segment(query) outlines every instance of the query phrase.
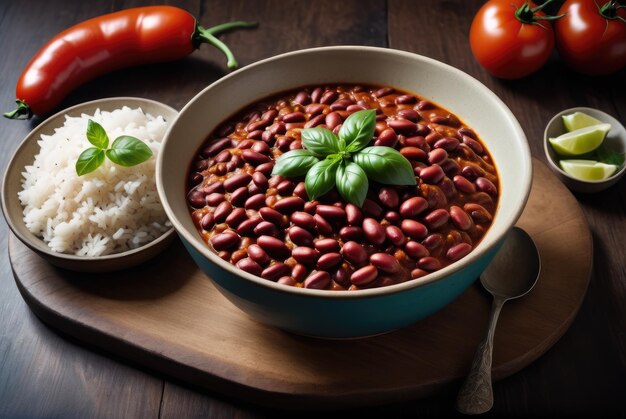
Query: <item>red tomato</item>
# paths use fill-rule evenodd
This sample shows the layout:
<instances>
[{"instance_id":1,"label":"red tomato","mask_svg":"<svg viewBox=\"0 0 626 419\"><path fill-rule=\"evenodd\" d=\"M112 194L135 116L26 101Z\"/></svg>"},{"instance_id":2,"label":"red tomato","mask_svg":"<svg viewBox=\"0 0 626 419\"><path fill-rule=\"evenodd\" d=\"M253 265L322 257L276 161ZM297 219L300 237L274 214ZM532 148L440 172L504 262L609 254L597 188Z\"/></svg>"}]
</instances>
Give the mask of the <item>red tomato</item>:
<instances>
[{"instance_id":1,"label":"red tomato","mask_svg":"<svg viewBox=\"0 0 626 419\"><path fill-rule=\"evenodd\" d=\"M598 0L567 0L561 7L558 14L566 14L563 18L558 20L555 25L556 41L558 52L561 57L570 67L579 72L591 75L603 75L615 72L626 66L626 11L614 1Z\"/></svg>"},{"instance_id":2,"label":"red tomato","mask_svg":"<svg viewBox=\"0 0 626 419\"><path fill-rule=\"evenodd\" d=\"M542 12L540 7L524 0L489 0L481 8L474 17L470 30L469 40L472 51L479 64L492 74L498 77L508 79L515 79L524 77L536 71L544 65L550 56L554 46L554 34L551 24L548 20L555 19Z\"/></svg>"}]
</instances>

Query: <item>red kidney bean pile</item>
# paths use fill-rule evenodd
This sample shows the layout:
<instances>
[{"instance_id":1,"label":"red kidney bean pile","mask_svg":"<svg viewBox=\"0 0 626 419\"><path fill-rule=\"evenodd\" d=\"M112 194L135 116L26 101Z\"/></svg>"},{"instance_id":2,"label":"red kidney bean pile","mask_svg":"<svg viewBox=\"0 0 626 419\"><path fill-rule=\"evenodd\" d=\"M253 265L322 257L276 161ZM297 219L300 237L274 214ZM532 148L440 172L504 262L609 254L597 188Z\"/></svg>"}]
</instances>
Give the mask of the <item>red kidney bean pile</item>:
<instances>
[{"instance_id":1,"label":"red kidney bean pile","mask_svg":"<svg viewBox=\"0 0 626 419\"><path fill-rule=\"evenodd\" d=\"M202 146L190 167L187 190L187 199L193 220L205 242L223 259L251 274L286 285L313 289L354 290L386 286L421 277L459 260L472 251L490 226L497 207L499 182L491 156L475 132L454 115L436 104L411 93L389 87L342 85L310 86L271 97L254 104L219 126ZM362 109L375 109L377 113L375 133L370 145L393 147L409 160L416 176L417 186L394 186L370 183L368 194L361 208L343 201L335 189L313 202L308 199L303 178L286 178L271 175L274 162L282 153L302 148L300 132L303 128L324 127L337 133L347 115Z\"/></svg>"}]
</instances>

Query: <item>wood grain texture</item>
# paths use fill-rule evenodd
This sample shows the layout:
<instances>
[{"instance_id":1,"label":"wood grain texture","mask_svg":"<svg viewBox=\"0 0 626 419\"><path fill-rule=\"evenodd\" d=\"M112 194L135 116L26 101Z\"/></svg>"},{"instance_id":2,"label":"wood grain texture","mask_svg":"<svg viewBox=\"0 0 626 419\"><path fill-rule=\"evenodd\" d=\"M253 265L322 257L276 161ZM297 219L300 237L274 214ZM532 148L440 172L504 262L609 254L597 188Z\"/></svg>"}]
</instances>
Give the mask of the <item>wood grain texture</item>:
<instances>
[{"instance_id":1,"label":"wood grain texture","mask_svg":"<svg viewBox=\"0 0 626 419\"><path fill-rule=\"evenodd\" d=\"M47 323L69 335L138 364L201 387L269 406L318 408L355 407L394 402L433 395L465 375L484 330L490 302L477 285L440 312L408 328L374 338L341 341L313 339L294 335L257 323L226 300L205 277L178 243L155 261L144 266L114 275L104 274L95 277L54 268L11 236L9 250L17 285L33 311ZM569 327L581 303L587 288L592 257L591 236L582 212L571 195L542 163L536 162L531 196L519 223L536 240L542 260L542 271L536 287L530 295L503 310L495 340L492 375L496 381L526 366L547 350ZM548 196L559 198L548 206ZM570 243L565 250L560 239Z\"/></svg>"},{"instance_id":2,"label":"wood grain texture","mask_svg":"<svg viewBox=\"0 0 626 419\"><path fill-rule=\"evenodd\" d=\"M524 127L534 157L543 160L542 135L545 125L555 112L574 106L595 106L626 122L626 71L600 78L581 76L563 67L555 52L546 67L526 80L502 81L489 76L474 60L467 45L467 32L474 12L481 6L483 0L410 0L320 2L235 0L223 1L182 0L171 3L191 11L205 27L230 19L252 19L262 22L257 31L233 32L222 37L232 48L242 66L277 53L313 46L345 43L384 46L411 51L447 62L474 76L504 100ZM0 417L215 417L282 417L281 411L265 409L193 386L133 368L106 353L51 331L33 316L18 291L11 272L6 240L0 240ZM578 315L561 339L529 366L495 383L495 405L489 415L526 417L601 416L622 417L626 412L626 261L626 181L595 195L574 195L583 211L593 236L594 250L591 281ZM3 111L13 107L14 85L24 65L48 38L77 22L104 13L136 6L165 3L153 0L114 0L91 2L76 0L31 0L27 2L0 1L0 42L4 56L0 63L0 95ZM108 96L142 96L158 100L179 109L201 89L227 73L222 55L206 45L189 57L178 62L118 71L80 87L63 102L59 109L81 102ZM456 416L452 407L458 389L453 386L436 396L373 408L350 410L359 417ZM14 148L42 118L35 118L29 122L13 122L0 117L0 168L2 172ZM0 237L6 237L9 229L0 221ZM304 410L297 416L308 417Z\"/></svg>"}]
</instances>

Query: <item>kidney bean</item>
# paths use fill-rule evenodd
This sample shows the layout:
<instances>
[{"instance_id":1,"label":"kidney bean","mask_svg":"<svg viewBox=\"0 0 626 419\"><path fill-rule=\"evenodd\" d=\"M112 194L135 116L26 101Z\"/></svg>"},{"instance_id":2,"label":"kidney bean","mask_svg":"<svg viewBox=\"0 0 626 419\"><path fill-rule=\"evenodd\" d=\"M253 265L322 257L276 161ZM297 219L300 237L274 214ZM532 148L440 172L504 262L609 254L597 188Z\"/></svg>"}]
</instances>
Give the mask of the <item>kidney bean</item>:
<instances>
[{"instance_id":1,"label":"kidney bean","mask_svg":"<svg viewBox=\"0 0 626 419\"><path fill-rule=\"evenodd\" d=\"M465 127L461 127L457 132L461 137L466 136L467 136L473 139L477 139L477 137L474 131L469 128Z\"/></svg>"},{"instance_id":2,"label":"kidney bean","mask_svg":"<svg viewBox=\"0 0 626 419\"><path fill-rule=\"evenodd\" d=\"M227 201L222 201L216 208L214 214L214 218L217 223L220 223L226 220L227 216L232 212L233 208L232 204L231 203Z\"/></svg>"},{"instance_id":3,"label":"kidney bean","mask_svg":"<svg viewBox=\"0 0 626 419\"><path fill-rule=\"evenodd\" d=\"M292 194L295 187L295 185L292 181L288 180L284 180L276 186L276 188L279 194L285 197L290 195ZM300 199L302 198L296 197L292 197L295 198Z\"/></svg>"},{"instance_id":4,"label":"kidney bean","mask_svg":"<svg viewBox=\"0 0 626 419\"><path fill-rule=\"evenodd\" d=\"M305 201L301 198L296 196L291 196L289 197L283 198L277 201L274 206L274 209L281 213L286 214L290 214L296 211L303 210Z\"/></svg>"},{"instance_id":5,"label":"kidney bean","mask_svg":"<svg viewBox=\"0 0 626 419\"><path fill-rule=\"evenodd\" d=\"M437 259L435 257L427 256L420 259L417 264L419 268L420 268L427 271L435 271L441 269L441 262Z\"/></svg>"},{"instance_id":6,"label":"kidney bean","mask_svg":"<svg viewBox=\"0 0 626 419\"><path fill-rule=\"evenodd\" d=\"M315 220L312 215L302 211L297 211L292 214L290 218L292 223L295 225L310 231L314 230L316 225Z\"/></svg>"},{"instance_id":7,"label":"kidney bean","mask_svg":"<svg viewBox=\"0 0 626 419\"><path fill-rule=\"evenodd\" d=\"M436 148L440 148L444 149L449 152L451 152L455 150L459 145L459 140L453 137L445 137L439 140L438 140L434 143L434 147Z\"/></svg>"},{"instance_id":8,"label":"kidney bean","mask_svg":"<svg viewBox=\"0 0 626 419\"><path fill-rule=\"evenodd\" d=\"M215 158L216 163L217 162L221 162L222 163L230 161L232 155L230 152L230 150L224 150L218 154Z\"/></svg>"},{"instance_id":9,"label":"kidney bean","mask_svg":"<svg viewBox=\"0 0 626 419\"><path fill-rule=\"evenodd\" d=\"M454 205L450 207L450 217L454 225L461 230L465 231L470 229L473 225L471 217L461 208Z\"/></svg>"},{"instance_id":10,"label":"kidney bean","mask_svg":"<svg viewBox=\"0 0 626 419\"><path fill-rule=\"evenodd\" d=\"M459 175L453 177L453 182L457 190L463 193L468 194L472 194L476 192L476 188L474 184L468 180L463 176Z\"/></svg>"},{"instance_id":11,"label":"kidney bean","mask_svg":"<svg viewBox=\"0 0 626 419\"><path fill-rule=\"evenodd\" d=\"M205 196L205 204L209 206L216 206L220 204L221 202L225 201L225 195L220 193L212 193Z\"/></svg>"},{"instance_id":12,"label":"kidney bean","mask_svg":"<svg viewBox=\"0 0 626 419\"><path fill-rule=\"evenodd\" d=\"M398 141L398 136L394 129L390 128L386 128L380 133L377 139L378 145L382 146L395 147Z\"/></svg>"},{"instance_id":13,"label":"kidney bean","mask_svg":"<svg viewBox=\"0 0 626 419\"><path fill-rule=\"evenodd\" d=\"M244 271L257 276L261 276L263 269L257 262L249 257L239 260L235 265L240 269Z\"/></svg>"},{"instance_id":14,"label":"kidney bean","mask_svg":"<svg viewBox=\"0 0 626 419\"><path fill-rule=\"evenodd\" d=\"M259 129L251 132L247 134L247 139L256 140L260 140L262 139L262 135L264 131Z\"/></svg>"},{"instance_id":15,"label":"kidney bean","mask_svg":"<svg viewBox=\"0 0 626 419\"><path fill-rule=\"evenodd\" d=\"M207 193L198 189L196 189L189 192L187 196L187 203L194 208L202 208L206 205L206 201Z\"/></svg>"},{"instance_id":16,"label":"kidney bean","mask_svg":"<svg viewBox=\"0 0 626 419\"><path fill-rule=\"evenodd\" d=\"M366 237L371 243L376 245L380 245L384 242L386 237L385 232L383 228L378 221L372 218L364 218L362 225L363 231Z\"/></svg>"},{"instance_id":17,"label":"kidney bean","mask_svg":"<svg viewBox=\"0 0 626 419\"><path fill-rule=\"evenodd\" d=\"M303 211L312 215L315 214L316 208L319 203L318 201L306 201L304 207Z\"/></svg>"},{"instance_id":18,"label":"kidney bean","mask_svg":"<svg viewBox=\"0 0 626 419\"><path fill-rule=\"evenodd\" d=\"M380 98L388 95L394 93L394 89L390 87L383 87L377 90L373 93L376 98Z\"/></svg>"},{"instance_id":19,"label":"kidney bean","mask_svg":"<svg viewBox=\"0 0 626 419\"><path fill-rule=\"evenodd\" d=\"M320 239L315 241L314 244L315 248L321 253L328 253L337 251L341 248L337 240L330 238Z\"/></svg>"},{"instance_id":20,"label":"kidney bean","mask_svg":"<svg viewBox=\"0 0 626 419\"><path fill-rule=\"evenodd\" d=\"M388 122L388 127L393 128L396 133L401 134L406 136L410 136L415 135L417 131L417 127L416 123L406 119L395 119L397 120L392 120Z\"/></svg>"},{"instance_id":21,"label":"kidney bean","mask_svg":"<svg viewBox=\"0 0 626 419\"><path fill-rule=\"evenodd\" d=\"M288 151L291 144L295 139L293 137L289 136L282 136L278 138L277 138L275 145L280 151L284 153Z\"/></svg>"},{"instance_id":22,"label":"kidney bean","mask_svg":"<svg viewBox=\"0 0 626 419\"><path fill-rule=\"evenodd\" d=\"M430 254L429 250L422 244L415 241L408 241L405 246L404 250L407 255L413 259L418 260L426 256L429 256Z\"/></svg>"},{"instance_id":23,"label":"kidney bean","mask_svg":"<svg viewBox=\"0 0 626 419\"><path fill-rule=\"evenodd\" d=\"M403 118L409 120L413 122L417 122L420 118L420 116L417 111L416 111L412 109L402 109L397 113L400 118Z\"/></svg>"},{"instance_id":24,"label":"kidney bean","mask_svg":"<svg viewBox=\"0 0 626 419\"><path fill-rule=\"evenodd\" d=\"M239 225L236 230L239 235L244 236L251 236L254 232L255 227L262 222L262 217L255 215L250 218L242 221Z\"/></svg>"},{"instance_id":25,"label":"kidney bean","mask_svg":"<svg viewBox=\"0 0 626 419\"><path fill-rule=\"evenodd\" d=\"M200 154L203 158L207 158L212 157L216 155L225 149L232 146L232 140L229 138L220 138L210 143L205 147L203 149Z\"/></svg>"},{"instance_id":26,"label":"kidney bean","mask_svg":"<svg viewBox=\"0 0 626 419\"><path fill-rule=\"evenodd\" d=\"M353 105L349 105L346 109L349 113L353 113L358 111L361 110L366 110L367 108L368 107L358 104L351 104Z\"/></svg>"},{"instance_id":27,"label":"kidney bean","mask_svg":"<svg viewBox=\"0 0 626 419\"><path fill-rule=\"evenodd\" d=\"M425 136L425 141L431 146L433 146L435 142L443 137L439 132L435 131L432 131Z\"/></svg>"},{"instance_id":28,"label":"kidney bean","mask_svg":"<svg viewBox=\"0 0 626 419\"><path fill-rule=\"evenodd\" d=\"M407 240L402 231L399 227L391 225L385 228L386 235L389 240L393 245L398 246L403 246Z\"/></svg>"},{"instance_id":29,"label":"kidney bean","mask_svg":"<svg viewBox=\"0 0 626 419\"><path fill-rule=\"evenodd\" d=\"M424 211L428 208L428 203L425 198L419 197L412 197L402 203L399 210L401 216L407 218L411 218L415 217Z\"/></svg>"},{"instance_id":30,"label":"kidney bean","mask_svg":"<svg viewBox=\"0 0 626 419\"><path fill-rule=\"evenodd\" d=\"M429 272L419 268L416 268L411 271L411 275L412 279L416 279L424 276L428 274L429 274Z\"/></svg>"},{"instance_id":31,"label":"kidney bean","mask_svg":"<svg viewBox=\"0 0 626 419\"><path fill-rule=\"evenodd\" d=\"M304 106L309 104L311 102L311 98L309 94L305 91L301 91L294 97L293 102Z\"/></svg>"},{"instance_id":32,"label":"kidney bean","mask_svg":"<svg viewBox=\"0 0 626 419\"><path fill-rule=\"evenodd\" d=\"M415 220L409 219L404 219L401 223L400 227L403 233L412 238L424 238L428 233L428 229L421 223Z\"/></svg>"},{"instance_id":33,"label":"kidney bean","mask_svg":"<svg viewBox=\"0 0 626 419\"><path fill-rule=\"evenodd\" d=\"M421 149L427 153L430 151L430 147L426 142L424 137L422 136L413 136L405 138L404 143L405 146L414 147L420 148Z\"/></svg>"},{"instance_id":34,"label":"kidney bean","mask_svg":"<svg viewBox=\"0 0 626 419\"><path fill-rule=\"evenodd\" d=\"M328 221L342 221L346 219L346 211L342 208L330 205L318 205L316 209L316 214L319 215Z\"/></svg>"},{"instance_id":35,"label":"kidney bean","mask_svg":"<svg viewBox=\"0 0 626 419\"><path fill-rule=\"evenodd\" d=\"M268 207L263 207L258 210L260 215L264 220L272 223L279 227L285 224L282 214L276 210Z\"/></svg>"},{"instance_id":36,"label":"kidney bean","mask_svg":"<svg viewBox=\"0 0 626 419\"><path fill-rule=\"evenodd\" d=\"M472 181L479 177L484 176L485 176L486 172L480 167L476 165L471 163L467 163L462 169L461 171L462 175L468 179L468 180Z\"/></svg>"},{"instance_id":37,"label":"kidney bean","mask_svg":"<svg viewBox=\"0 0 626 419\"><path fill-rule=\"evenodd\" d=\"M276 259L281 259L283 260L291 256L291 251L287 245L283 241L271 236L266 235L262 235L257 239L257 243L267 254Z\"/></svg>"},{"instance_id":38,"label":"kidney bean","mask_svg":"<svg viewBox=\"0 0 626 419\"><path fill-rule=\"evenodd\" d=\"M360 244L354 241L348 241L342 246L341 252L346 260L350 263L356 267L360 267L366 264L368 260L368 256L367 252L364 247Z\"/></svg>"},{"instance_id":39,"label":"kidney bean","mask_svg":"<svg viewBox=\"0 0 626 419\"><path fill-rule=\"evenodd\" d=\"M226 217L225 222L230 228L235 229L239 226L240 223L247 219L247 215L245 209L241 208L236 208Z\"/></svg>"},{"instance_id":40,"label":"kidney bean","mask_svg":"<svg viewBox=\"0 0 626 419\"><path fill-rule=\"evenodd\" d=\"M474 152L478 154L483 154L484 150L483 146L478 141L471 137L466 135L462 136L463 143L470 147Z\"/></svg>"},{"instance_id":41,"label":"kidney bean","mask_svg":"<svg viewBox=\"0 0 626 419\"><path fill-rule=\"evenodd\" d=\"M361 225L363 219L363 215L361 209L351 203L347 203L345 208L346 218L348 225L354 226L355 225Z\"/></svg>"},{"instance_id":42,"label":"kidney bean","mask_svg":"<svg viewBox=\"0 0 626 419\"><path fill-rule=\"evenodd\" d=\"M230 263L235 265L242 259L247 257L247 250L243 249L240 249L233 252L232 253L230 259Z\"/></svg>"},{"instance_id":43,"label":"kidney bean","mask_svg":"<svg viewBox=\"0 0 626 419\"><path fill-rule=\"evenodd\" d=\"M321 97L323 93L323 92L322 88L318 87L314 89L311 94L311 98L312 102L317 103L315 102L320 102Z\"/></svg>"},{"instance_id":44,"label":"kidney bean","mask_svg":"<svg viewBox=\"0 0 626 419\"><path fill-rule=\"evenodd\" d=\"M372 282L377 278L378 274L377 268L373 265L369 265L359 269L352 273L350 280L354 285L361 286L366 285Z\"/></svg>"},{"instance_id":45,"label":"kidney bean","mask_svg":"<svg viewBox=\"0 0 626 419\"><path fill-rule=\"evenodd\" d=\"M230 259L231 255L232 254L228 251L223 250L218 252L218 257L219 257L224 260L228 262Z\"/></svg>"},{"instance_id":46,"label":"kidney bean","mask_svg":"<svg viewBox=\"0 0 626 419\"><path fill-rule=\"evenodd\" d=\"M295 279L293 277L289 276L283 276L276 281L277 283L289 286L295 286L297 283Z\"/></svg>"},{"instance_id":47,"label":"kidney bean","mask_svg":"<svg viewBox=\"0 0 626 419\"><path fill-rule=\"evenodd\" d=\"M341 254L336 252L329 253L323 254L318 258L317 265L317 269L326 271L331 268L341 263L342 258Z\"/></svg>"},{"instance_id":48,"label":"kidney bean","mask_svg":"<svg viewBox=\"0 0 626 419\"><path fill-rule=\"evenodd\" d=\"M208 212L202 216L200 223L201 227L206 231L209 231L215 224L214 217L212 213Z\"/></svg>"},{"instance_id":49,"label":"kidney bean","mask_svg":"<svg viewBox=\"0 0 626 419\"><path fill-rule=\"evenodd\" d=\"M416 128L415 136L420 136L425 137L425 144L429 146L430 144L427 137L432 133L432 132L431 128L427 125L425 124L417 123Z\"/></svg>"},{"instance_id":50,"label":"kidney bean","mask_svg":"<svg viewBox=\"0 0 626 419\"><path fill-rule=\"evenodd\" d=\"M348 106L349 106L355 103L350 99L345 98L343 99L339 99L334 102L330 105L330 109L334 111L341 111L346 110Z\"/></svg>"},{"instance_id":51,"label":"kidney bean","mask_svg":"<svg viewBox=\"0 0 626 419\"><path fill-rule=\"evenodd\" d=\"M471 244L465 243L460 243L448 249L446 253L446 257L452 261L457 261L464 257L471 252L472 248Z\"/></svg>"},{"instance_id":52,"label":"kidney bean","mask_svg":"<svg viewBox=\"0 0 626 419\"><path fill-rule=\"evenodd\" d=\"M391 255L384 253L375 253L370 256L370 263L378 269L378 270L389 273L396 273L400 271L401 267L397 260Z\"/></svg>"},{"instance_id":53,"label":"kidney bean","mask_svg":"<svg viewBox=\"0 0 626 419\"><path fill-rule=\"evenodd\" d=\"M293 266L291 273L291 276L299 283L303 282L306 279L308 272L307 268L302 264L298 263Z\"/></svg>"},{"instance_id":54,"label":"kidney bean","mask_svg":"<svg viewBox=\"0 0 626 419\"><path fill-rule=\"evenodd\" d=\"M491 222L492 216L487 209L485 209L482 205L474 203L469 203L464 205L464 210L471 216L474 221L479 224L483 224Z\"/></svg>"},{"instance_id":55,"label":"kidney bean","mask_svg":"<svg viewBox=\"0 0 626 419\"><path fill-rule=\"evenodd\" d=\"M251 259L261 266L264 266L270 263L271 259L267 253L257 244L251 244L247 249L250 260Z\"/></svg>"},{"instance_id":56,"label":"kidney bean","mask_svg":"<svg viewBox=\"0 0 626 419\"><path fill-rule=\"evenodd\" d=\"M338 98L338 94L336 91L332 90L326 90L322 95L319 101L320 103L328 105L334 102Z\"/></svg>"},{"instance_id":57,"label":"kidney bean","mask_svg":"<svg viewBox=\"0 0 626 419\"><path fill-rule=\"evenodd\" d=\"M313 246L313 235L307 230L296 225L290 227L288 231L289 237L293 243L299 246L309 246L307 247Z\"/></svg>"},{"instance_id":58,"label":"kidney bean","mask_svg":"<svg viewBox=\"0 0 626 419\"><path fill-rule=\"evenodd\" d=\"M399 150L399 151L406 159L416 161L424 161L427 159L427 155L422 149L415 147L404 147Z\"/></svg>"},{"instance_id":59,"label":"kidney bean","mask_svg":"<svg viewBox=\"0 0 626 419\"><path fill-rule=\"evenodd\" d=\"M292 253L292 257L298 262L302 264L308 265L316 263L319 257L319 253L314 249L310 247L304 246L298 246L293 249Z\"/></svg>"},{"instance_id":60,"label":"kidney bean","mask_svg":"<svg viewBox=\"0 0 626 419\"><path fill-rule=\"evenodd\" d=\"M381 203L387 208L394 209L398 207L399 203L399 197L397 191L392 187L381 187L378 192L378 198Z\"/></svg>"},{"instance_id":61,"label":"kidney bean","mask_svg":"<svg viewBox=\"0 0 626 419\"><path fill-rule=\"evenodd\" d=\"M435 184L441 181L445 175L440 165L434 164L430 166L425 168L420 171L420 178L425 182L431 184Z\"/></svg>"},{"instance_id":62,"label":"kidney bean","mask_svg":"<svg viewBox=\"0 0 626 419\"><path fill-rule=\"evenodd\" d=\"M447 204L447 198L443 192L438 186L422 183L420 187L423 196L424 196L428 203L429 208L444 208Z\"/></svg>"},{"instance_id":63,"label":"kidney bean","mask_svg":"<svg viewBox=\"0 0 626 419\"><path fill-rule=\"evenodd\" d=\"M239 244L241 240L239 236L236 233L229 231L212 236L209 240L211 244L216 251L229 250L236 248Z\"/></svg>"},{"instance_id":64,"label":"kidney bean","mask_svg":"<svg viewBox=\"0 0 626 419\"><path fill-rule=\"evenodd\" d=\"M495 185L485 177L478 177L475 181L477 190L481 191L493 196L497 196L497 189Z\"/></svg>"},{"instance_id":65,"label":"kidney bean","mask_svg":"<svg viewBox=\"0 0 626 419\"><path fill-rule=\"evenodd\" d=\"M249 192L247 188L245 187L241 187L233 192L230 197L230 202L235 206L240 207L244 206L249 196Z\"/></svg>"},{"instance_id":66,"label":"kidney bean","mask_svg":"<svg viewBox=\"0 0 626 419\"><path fill-rule=\"evenodd\" d=\"M443 245L444 241L444 239L442 235L438 233L435 233L428 236L423 240L422 240L421 244L425 247L431 252Z\"/></svg>"},{"instance_id":67,"label":"kidney bean","mask_svg":"<svg viewBox=\"0 0 626 419\"><path fill-rule=\"evenodd\" d=\"M277 237L280 235L280 231L278 229L275 224L267 221L261 221L254 227L253 231L256 236L264 235L268 236Z\"/></svg>"},{"instance_id":68,"label":"kidney bean","mask_svg":"<svg viewBox=\"0 0 626 419\"><path fill-rule=\"evenodd\" d=\"M329 273L325 271L315 271L309 275L304 281L304 287L312 289L324 289L330 284L331 278Z\"/></svg>"},{"instance_id":69,"label":"kidney bean","mask_svg":"<svg viewBox=\"0 0 626 419\"><path fill-rule=\"evenodd\" d=\"M395 103L398 104L411 104L416 102L417 100L415 96L413 95L408 94L404 94L397 97L396 96Z\"/></svg>"},{"instance_id":70,"label":"kidney bean","mask_svg":"<svg viewBox=\"0 0 626 419\"><path fill-rule=\"evenodd\" d=\"M258 210L264 206L265 204L265 195L261 193L252 196L247 199L244 204L244 208L248 210Z\"/></svg>"},{"instance_id":71,"label":"kidney bean","mask_svg":"<svg viewBox=\"0 0 626 419\"><path fill-rule=\"evenodd\" d=\"M252 177L249 173L242 173L241 174L237 174L229 178L224 181L224 187L227 192L233 192L234 190L247 185L251 181Z\"/></svg>"},{"instance_id":72,"label":"kidney bean","mask_svg":"<svg viewBox=\"0 0 626 419\"><path fill-rule=\"evenodd\" d=\"M302 122L306 121L306 117L304 113L297 111L282 116L282 122L287 123L293 123Z\"/></svg>"},{"instance_id":73,"label":"kidney bean","mask_svg":"<svg viewBox=\"0 0 626 419\"><path fill-rule=\"evenodd\" d=\"M272 161L273 162L264 163L260 165L255 168L255 172L259 172L266 176L266 177L270 176L274 166L274 162Z\"/></svg>"},{"instance_id":74,"label":"kidney bean","mask_svg":"<svg viewBox=\"0 0 626 419\"><path fill-rule=\"evenodd\" d=\"M246 132L251 132L264 129L272 123L273 118L271 119L267 118L269 119L261 119L254 122L249 123L245 128ZM276 112L275 109L274 112Z\"/></svg>"},{"instance_id":75,"label":"kidney bean","mask_svg":"<svg viewBox=\"0 0 626 419\"><path fill-rule=\"evenodd\" d=\"M319 115L312 117L306 124L305 122L304 128L312 128L324 123L325 123L325 118L327 117L323 114L319 114Z\"/></svg>"},{"instance_id":76,"label":"kidney bean","mask_svg":"<svg viewBox=\"0 0 626 419\"><path fill-rule=\"evenodd\" d=\"M325 123L328 128L328 129L332 130L337 126L342 123L342 119L341 118L337 112L329 112L325 117Z\"/></svg>"},{"instance_id":77,"label":"kidney bean","mask_svg":"<svg viewBox=\"0 0 626 419\"><path fill-rule=\"evenodd\" d=\"M353 226L345 226L340 229L339 234L340 238L345 241L355 240L361 240L363 236L363 231L361 227Z\"/></svg>"},{"instance_id":78,"label":"kidney bean","mask_svg":"<svg viewBox=\"0 0 626 419\"><path fill-rule=\"evenodd\" d=\"M287 265L281 262L277 262L262 270L261 277L272 281L276 281L281 277L289 275L291 272L291 268Z\"/></svg>"},{"instance_id":79,"label":"kidney bean","mask_svg":"<svg viewBox=\"0 0 626 419\"><path fill-rule=\"evenodd\" d=\"M445 209L436 209L431 212L424 217L424 221L428 224L429 228L434 229L440 228L448 222L450 216L449 212Z\"/></svg>"},{"instance_id":80,"label":"kidney bean","mask_svg":"<svg viewBox=\"0 0 626 419\"><path fill-rule=\"evenodd\" d=\"M340 266L332 276L332 279L338 284L345 288L349 287L350 285L350 277L351 273L346 269Z\"/></svg>"}]
</instances>

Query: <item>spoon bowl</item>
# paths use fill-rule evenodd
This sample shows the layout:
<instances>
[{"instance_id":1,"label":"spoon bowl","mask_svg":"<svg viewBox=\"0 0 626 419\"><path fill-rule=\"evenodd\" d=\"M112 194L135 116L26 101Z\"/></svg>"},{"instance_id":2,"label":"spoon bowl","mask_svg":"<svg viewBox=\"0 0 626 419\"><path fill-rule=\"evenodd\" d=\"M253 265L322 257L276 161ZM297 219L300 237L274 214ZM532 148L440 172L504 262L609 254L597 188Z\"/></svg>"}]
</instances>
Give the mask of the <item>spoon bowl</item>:
<instances>
[{"instance_id":1,"label":"spoon bowl","mask_svg":"<svg viewBox=\"0 0 626 419\"><path fill-rule=\"evenodd\" d=\"M480 278L481 285L493 296L493 301L486 335L476 351L470 372L460 391L456 401L456 408L459 412L467 414L478 414L486 412L493 406L493 395L491 377L492 351L495 328L500 311L505 302L528 294L536 284L541 267L540 257L536 245L530 236L525 231L518 227L514 227L506 236L501 248Z\"/></svg>"}]
</instances>

